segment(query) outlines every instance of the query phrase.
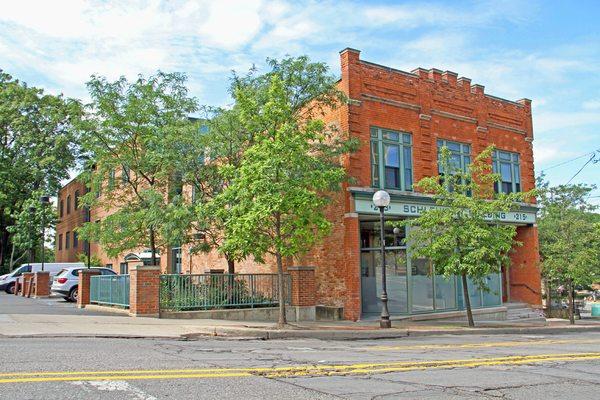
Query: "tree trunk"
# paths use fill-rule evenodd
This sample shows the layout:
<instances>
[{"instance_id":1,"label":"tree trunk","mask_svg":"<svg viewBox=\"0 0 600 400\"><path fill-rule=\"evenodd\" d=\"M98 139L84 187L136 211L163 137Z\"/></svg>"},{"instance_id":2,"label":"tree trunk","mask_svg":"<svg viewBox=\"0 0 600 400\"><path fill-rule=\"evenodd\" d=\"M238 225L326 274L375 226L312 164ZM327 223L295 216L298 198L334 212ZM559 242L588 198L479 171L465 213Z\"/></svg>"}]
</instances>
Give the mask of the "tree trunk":
<instances>
[{"instance_id":1,"label":"tree trunk","mask_svg":"<svg viewBox=\"0 0 600 400\"><path fill-rule=\"evenodd\" d=\"M283 268L283 262L281 253L278 248L275 252L277 264L278 280L278 293L279 313L278 322L277 324L278 328L283 328L287 323L286 317L285 302L285 290ZM276 215L276 227L275 225L277 239L281 239L281 217L278 212Z\"/></svg>"},{"instance_id":2,"label":"tree trunk","mask_svg":"<svg viewBox=\"0 0 600 400\"><path fill-rule=\"evenodd\" d=\"M467 313L468 323L469 327L475 327L471 306L469 294L468 289L468 285L466 273L464 273L460 276L462 276L463 296L464 296L465 306Z\"/></svg>"},{"instance_id":3,"label":"tree trunk","mask_svg":"<svg viewBox=\"0 0 600 400\"><path fill-rule=\"evenodd\" d=\"M150 233L150 237L151 257L151 262L153 266L157 266L156 250L155 237L155 233L153 228L150 228L149 233Z\"/></svg>"},{"instance_id":4,"label":"tree trunk","mask_svg":"<svg viewBox=\"0 0 600 400\"><path fill-rule=\"evenodd\" d=\"M227 261L228 269L228 274L234 274L235 272L235 260L232 259L225 255Z\"/></svg>"},{"instance_id":5,"label":"tree trunk","mask_svg":"<svg viewBox=\"0 0 600 400\"><path fill-rule=\"evenodd\" d=\"M279 292L278 290L279 313L277 327L282 329L287 323L285 305L285 289L283 269L283 265L281 253L278 250L276 253L277 264L278 278L278 284Z\"/></svg>"},{"instance_id":6,"label":"tree trunk","mask_svg":"<svg viewBox=\"0 0 600 400\"><path fill-rule=\"evenodd\" d=\"M571 325L575 325L574 312L574 303L573 288L573 284L572 279L568 279L568 299L569 317L569 321Z\"/></svg>"},{"instance_id":7,"label":"tree trunk","mask_svg":"<svg viewBox=\"0 0 600 400\"><path fill-rule=\"evenodd\" d=\"M547 313L548 317L551 317L552 307L552 303L551 284L551 280L548 278L546 278L546 303Z\"/></svg>"}]
</instances>

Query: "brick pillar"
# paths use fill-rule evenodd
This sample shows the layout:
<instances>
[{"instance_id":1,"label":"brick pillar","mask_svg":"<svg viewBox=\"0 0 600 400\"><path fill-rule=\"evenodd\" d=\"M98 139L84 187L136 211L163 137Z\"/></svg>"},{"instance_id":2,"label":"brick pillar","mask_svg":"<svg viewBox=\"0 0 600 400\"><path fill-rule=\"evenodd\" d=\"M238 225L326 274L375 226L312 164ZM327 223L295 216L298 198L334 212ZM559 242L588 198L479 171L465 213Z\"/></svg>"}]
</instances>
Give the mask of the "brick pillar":
<instances>
[{"instance_id":1,"label":"brick pillar","mask_svg":"<svg viewBox=\"0 0 600 400\"><path fill-rule=\"evenodd\" d=\"M22 280L23 280L22 275L21 277L17 277L15 281L14 291L13 294L18 296L21 289L23 285Z\"/></svg>"},{"instance_id":2,"label":"brick pillar","mask_svg":"<svg viewBox=\"0 0 600 400\"><path fill-rule=\"evenodd\" d=\"M24 297L28 296L30 285L32 285L32 281L33 273L29 272L27 272L22 274L23 283L22 286L22 291L21 296Z\"/></svg>"},{"instance_id":3,"label":"brick pillar","mask_svg":"<svg viewBox=\"0 0 600 400\"><path fill-rule=\"evenodd\" d=\"M50 296L50 273L46 271L39 271L34 274L35 284L35 291L34 296L35 298L46 297Z\"/></svg>"},{"instance_id":4,"label":"brick pillar","mask_svg":"<svg viewBox=\"0 0 600 400\"><path fill-rule=\"evenodd\" d=\"M83 308L90 303L90 278L95 275L99 275L101 273L96 269L81 269L78 274L79 278L78 288L77 303L77 308Z\"/></svg>"},{"instance_id":5,"label":"brick pillar","mask_svg":"<svg viewBox=\"0 0 600 400\"><path fill-rule=\"evenodd\" d=\"M130 301L129 316L159 317L159 307L160 271L160 266L147 266L139 265L131 268L130 273Z\"/></svg>"},{"instance_id":6,"label":"brick pillar","mask_svg":"<svg viewBox=\"0 0 600 400\"><path fill-rule=\"evenodd\" d=\"M344 219L344 250L346 274L345 284L346 286L346 295L344 299L344 319L355 321L360 320L361 312L360 249L360 238L358 214L354 213L347 213Z\"/></svg>"},{"instance_id":7,"label":"brick pillar","mask_svg":"<svg viewBox=\"0 0 600 400\"><path fill-rule=\"evenodd\" d=\"M522 246L513 248L511 256L511 265L509 271L510 296L509 301L524 302L534 306L541 306L541 276L539 262L539 254L537 226L524 226L517 228L516 240L522 242Z\"/></svg>"},{"instance_id":8,"label":"brick pillar","mask_svg":"<svg viewBox=\"0 0 600 400\"><path fill-rule=\"evenodd\" d=\"M291 297L291 306L300 306L307 307L316 305L315 267L305 266L291 266L286 269L290 275L292 280Z\"/></svg>"}]
</instances>

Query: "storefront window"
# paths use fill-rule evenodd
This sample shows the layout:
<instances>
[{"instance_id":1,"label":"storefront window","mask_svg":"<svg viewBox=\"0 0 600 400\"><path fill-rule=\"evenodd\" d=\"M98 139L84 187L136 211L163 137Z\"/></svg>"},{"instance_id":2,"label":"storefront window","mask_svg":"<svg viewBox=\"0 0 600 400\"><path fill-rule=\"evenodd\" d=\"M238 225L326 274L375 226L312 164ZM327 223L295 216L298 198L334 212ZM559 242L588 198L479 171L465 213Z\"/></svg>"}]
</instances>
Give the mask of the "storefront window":
<instances>
[{"instance_id":1,"label":"storefront window","mask_svg":"<svg viewBox=\"0 0 600 400\"><path fill-rule=\"evenodd\" d=\"M373 187L391 189L408 190L412 190L413 177L412 176L412 139L410 134L373 127L371 129L371 183Z\"/></svg>"},{"instance_id":2,"label":"storefront window","mask_svg":"<svg viewBox=\"0 0 600 400\"><path fill-rule=\"evenodd\" d=\"M434 300L433 289L433 278L432 269L433 267L430 261L426 259L413 259L411 265L412 312L419 312L430 311L434 309L433 298Z\"/></svg>"}]
</instances>

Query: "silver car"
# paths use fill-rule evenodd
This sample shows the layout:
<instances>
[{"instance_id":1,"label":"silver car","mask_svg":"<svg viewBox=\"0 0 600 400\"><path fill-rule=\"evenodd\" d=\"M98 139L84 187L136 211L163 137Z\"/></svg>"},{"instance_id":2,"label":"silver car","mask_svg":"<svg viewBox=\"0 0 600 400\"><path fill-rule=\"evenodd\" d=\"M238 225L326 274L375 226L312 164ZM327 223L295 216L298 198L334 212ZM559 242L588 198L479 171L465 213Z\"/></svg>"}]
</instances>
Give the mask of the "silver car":
<instances>
[{"instance_id":1,"label":"silver car","mask_svg":"<svg viewBox=\"0 0 600 400\"><path fill-rule=\"evenodd\" d=\"M81 267L72 267L63 269L54 277L51 288L52 293L62 296L66 301L77 302L79 280L78 275L80 270L85 269ZM93 268L98 271L99 271L101 275L117 275L112 269L106 268Z\"/></svg>"}]
</instances>

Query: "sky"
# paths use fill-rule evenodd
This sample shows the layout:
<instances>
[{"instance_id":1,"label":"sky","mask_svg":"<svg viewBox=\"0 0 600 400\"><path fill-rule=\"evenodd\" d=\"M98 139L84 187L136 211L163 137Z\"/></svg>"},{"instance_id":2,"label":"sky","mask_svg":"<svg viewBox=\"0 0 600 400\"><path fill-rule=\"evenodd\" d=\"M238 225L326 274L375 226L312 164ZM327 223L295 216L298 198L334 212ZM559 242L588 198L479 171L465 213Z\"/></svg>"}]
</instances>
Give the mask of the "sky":
<instances>
[{"instance_id":1,"label":"sky","mask_svg":"<svg viewBox=\"0 0 600 400\"><path fill-rule=\"evenodd\" d=\"M0 68L19 79L48 91L87 100L85 83L93 73L115 79L122 75L134 79L139 73L147 75L160 70L186 72L190 91L202 104L225 105L231 103L227 91L232 69L242 74L254 65L263 68L267 57L308 55L314 60L326 62L334 74L339 75L339 51L347 47L361 49L361 59L408 71L418 67L451 70L484 86L486 93L512 100L527 98L533 99L534 147L536 173L544 172L551 184L576 183L600 183L600 17L600 1L542 1L289 1L233 0L207 1L195 0L149 1L89 0L0 0ZM599 188L590 200L600 205ZM595 150L597 162L589 161Z\"/></svg>"}]
</instances>

